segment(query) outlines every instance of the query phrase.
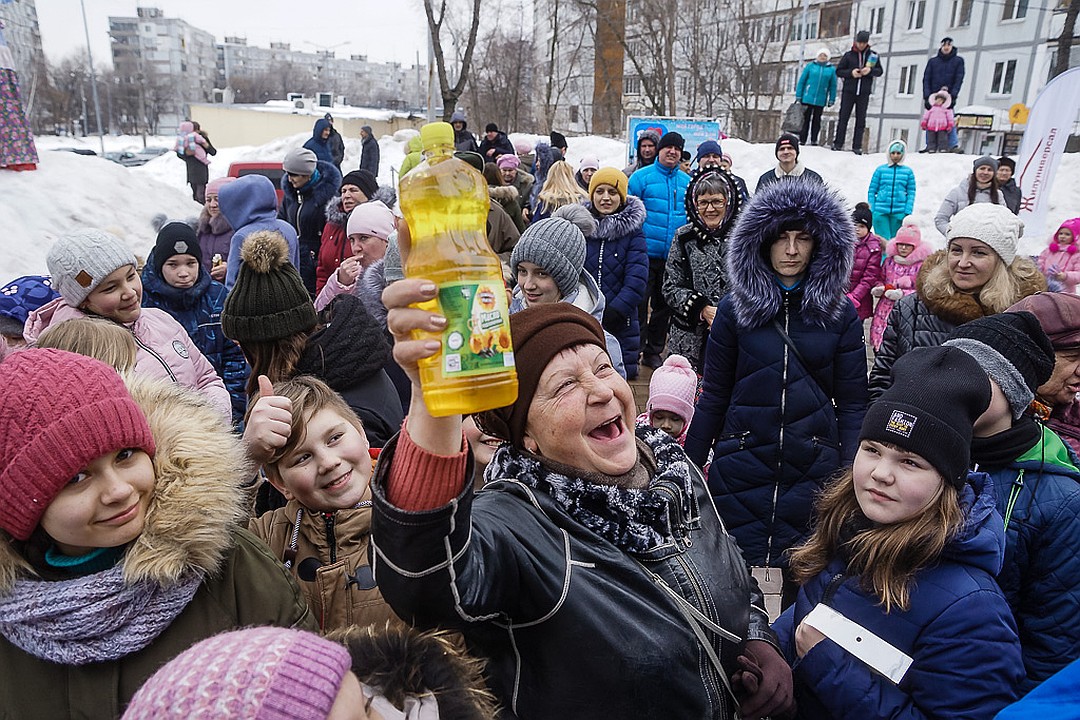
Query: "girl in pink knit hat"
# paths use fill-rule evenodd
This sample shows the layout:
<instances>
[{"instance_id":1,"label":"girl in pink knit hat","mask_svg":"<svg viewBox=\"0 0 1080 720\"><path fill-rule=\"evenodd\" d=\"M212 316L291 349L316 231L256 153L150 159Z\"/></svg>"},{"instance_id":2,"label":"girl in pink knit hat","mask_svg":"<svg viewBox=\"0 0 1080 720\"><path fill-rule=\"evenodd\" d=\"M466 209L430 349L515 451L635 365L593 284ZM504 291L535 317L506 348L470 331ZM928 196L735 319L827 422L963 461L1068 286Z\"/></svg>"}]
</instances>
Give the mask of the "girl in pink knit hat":
<instances>
[{"instance_id":1,"label":"girl in pink knit hat","mask_svg":"<svg viewBox=\"0 0 1080 720\"><path fill-rule=\"evenodd\" d=\"M1049 244L1040 254L1037 261L1038 267L1047 278L1049 290L1076 294L1080 281L1080 218L1073 218L1062 223Z\"/></svg>"},{"instance_id":2,"label":"girl in pink knit hat","mask_svg":"<svg viewBox=\"0 0 1080 720\"><path fill-rule=\"evenodd\" d=\"M880 347L890 313L896 301L905 295L915 292L915 282L923 261L932 253L932 248L922 240L918 225L910 217L905 219L895 238L887 244L884 265L884 282L872 288L871 293L878 300L871 325L871 340L875 351Z\"/></svg>"},{"instance_id":3,"label":"girl in pink knit hat","mask_svg":"<svg viewBox=\"0 0 1080 720\"><path fill-rule=\"evenodd\" d=\"M253 624L317 628L297 587L260 542L240 527L250 502L241 485L251 474L244 448L220 415L196 395L168 383L129 376L126 381L112 368L95 359L59 350L34 348L15 353L0 362L0 665L5 671L0 688L0 717L116 718L139 687L160 666L197 641L225 630Z\"/></svg>"},{"instance_id":4,"label":"girl in pink knit hat","mask_svg":"<svg viewBox=\"0 0 1080 720\"><path fill-rule=\"evenodd\" d=\"M698 377L686 357L675 354L669 356L660 368L655 370L650 381L649 394L645 412L638 416L637 423L651 426L662 430L677 440L680 445L684 444L687 430L694 415L694 408L698 387Z\"/></svg>"}]
</instances>

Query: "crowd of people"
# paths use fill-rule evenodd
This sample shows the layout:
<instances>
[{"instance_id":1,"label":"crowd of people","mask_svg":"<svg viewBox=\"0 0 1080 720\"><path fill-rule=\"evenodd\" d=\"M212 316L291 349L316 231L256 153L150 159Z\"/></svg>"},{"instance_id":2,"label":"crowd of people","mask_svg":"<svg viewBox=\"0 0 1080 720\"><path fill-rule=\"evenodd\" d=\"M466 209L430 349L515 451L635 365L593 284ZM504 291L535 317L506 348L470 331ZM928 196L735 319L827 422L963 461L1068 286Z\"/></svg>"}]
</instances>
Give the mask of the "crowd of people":
<instances>
[{"instance_id":1,"label":"crowd of people","mask_svg":"<svg viewBox=\"0 0 1080 720\"><path fill-rule=\"evenodd\" d=\"M493 122L476 138L460 110L451 116L455 154L488 185L487 239L503 266L519 392L512 404L466 417L429 412L417 364L440 351L435 283L403 273L413 244L393 187L380 185L378 141L366 125L359 168L343 169L344 145L329 115L316 121L310 140L284 154L280 188L261 175L207 181L207 133L185 122L176 141L202 214L189 222L158 217L145 259L107 230L76 230L57 239L47 254L47 275L17 278L0 292L0 654L9 679L0 689L0 714L21 717L590 718L594 717L965 718L1020 717L1080 671L1080 572L1073 549L1080 540L1080 259L1080 218L1065 221L1037 257L1022 256L1009 158L979 157L926 229L912 218L917 182L897 139L854 207L799 158L802 144L816 141L821 111L840 96L843 121L854 111L857 142L872 80L882 69L862 35L834 71L824 50L798 83L808 109L801 136L784 132L752 195L717 138L690 150L680 133L648 130L633 138L633 163L622 169L572 154L560 132L539 143L512 139ZM929 111L948 106L960 83L933 77L926 95L934 149L950 148L950 134ZM428 167L415 143L399 174ZM640 414L629 382L649 383ZM942 251L923 234L942 234Z\"/></svg>"}]
</instances>

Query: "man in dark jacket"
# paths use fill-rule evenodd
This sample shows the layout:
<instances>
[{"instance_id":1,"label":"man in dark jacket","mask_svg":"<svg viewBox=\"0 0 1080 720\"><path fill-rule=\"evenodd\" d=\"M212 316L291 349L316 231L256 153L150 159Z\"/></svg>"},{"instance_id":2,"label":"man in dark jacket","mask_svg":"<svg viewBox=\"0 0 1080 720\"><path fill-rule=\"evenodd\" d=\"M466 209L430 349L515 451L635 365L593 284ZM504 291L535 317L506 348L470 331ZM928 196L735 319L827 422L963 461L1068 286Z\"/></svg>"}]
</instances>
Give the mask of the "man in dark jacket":
<instances>
[{"instance_id":1,"label":"man in dark jacket","mask_svg":"<svg viewBox=\"0 0 1080 720\"><path fill-rule=\"evenodd\" d=\"M479 153L479 147L474 136L467 128L467 123L465 114L460 110L453 113L450 121L454 130L455 138L455 149L460 152L470 152Z\"/></svg>"},{"instance_id":2,"label":"man in dark jacket","mask_svg":"<svg viewBox=\"0 0 1080 720\"><path fill-rule=\"evenodd\" d=\"M516 154L512 144L505 133L499 130L498 126L494 123L488 123L485 129L485 137L481 142L479 148L479 152L486 162L495 162L502 154Z\"/></svg>"},{"instance_id":3,"label":"man in dark jacket","mask_svg":"<svg viewBox=\"0 0 1080 720\"><path fill-rule=\"evenodd\" d=\"M869 47L870 32L863 30L857 33L852 49L845 53L837 65L836 75L843 80L840 109L835 138L832 146L832 150L842 150L847 130L847 125L853 108L855 112L854 136L852 142L852 149L855 154L862 155L862 144L866 121L867 108L873 84L873 78L883 75L883 66L877 53Z\"/></svg>"},{"instance_id":4,"label":"man in dark jacket","mask_svg":"<svg viewBox=\"0 0 1080 720\"><path fill-rule=\"evenodd\" d=\"M359 169L366 170L376 177L378 177L379 166L380 162L380 149L377 140L374 138L372 128L366 125L361 127L360 134L362 142L362 151Z\"/></svg>"},{"instance_id":5,"label":"man in dark jacket","mask_svg":"<svg viewBox=\"0 0 1080 720\"><path fill-rule=\"evenodd\" d=\"M755 192L759 192L764 188L787 179L802 179L824 184L822 177L814 171L807 168L799 160L799 138L792 133L785 133L776 141L775 152L778 162L776 167L766 172L759 178Z\"/></svg>"},{"instance_id":6,"label":"man in dark jacket","mask_svg":"<svg viewBox=\"0 0 1080 720\"><path fill-rule=\"evenodd\" d=\"M309 293L314 297L315 289L315 269L321 242L321 237L326 220L325 207L331 197L337 194L342 180L341 174L332 163L318 160L313 152L305 148L289 150L282 163L285 174L280 181L284 196L278 212L278 218L287 222L296 230L299 243L300 265L298 269Z\"/></svg>"},{"instance_id":7,"label":"man in dark jacket","mask_svg":"<svg viewBox=\"0 0 1080 720\"><path fill-rule=\"evenodd\" d=\"M1021 204L1022 194L1014 179L1015 163L1012 159L1004 156L998 159L998 167L996 174L998 184L1006 205L1014 214L1018 214Z\"/></svg>"},{"instance_id":8,"label":"man in dark jacket","mask_svg":"<svg viewBox=\"0 0 1080 720\"><path fill-rule=\"evenodd\" d=\"M327 139L327 144L330 150L334 165L340 170L344 159L345 149L344 141L340 133L334 127L334 119L329 112L324 115L324 119L328 121L330 125L330 133Z\"/></svg>"},{"instance_id":9,"label":"man in dark jacket","mask_svg":"<svg viewBox=\"0 0 1080 720\"><path fill-rule=\"evenodd\" d=\"M927 110L931 107L931 96L941 90L946 90L951 98L950 108L954 107L957 102L965 74L965 66L963 58L959 56L951 37L944 37L938 53L927 62L923 76L923 89L924 105ZM958 151L959 143L955 125L949 132L949 150Z\"/></svg>"}]
</instances>

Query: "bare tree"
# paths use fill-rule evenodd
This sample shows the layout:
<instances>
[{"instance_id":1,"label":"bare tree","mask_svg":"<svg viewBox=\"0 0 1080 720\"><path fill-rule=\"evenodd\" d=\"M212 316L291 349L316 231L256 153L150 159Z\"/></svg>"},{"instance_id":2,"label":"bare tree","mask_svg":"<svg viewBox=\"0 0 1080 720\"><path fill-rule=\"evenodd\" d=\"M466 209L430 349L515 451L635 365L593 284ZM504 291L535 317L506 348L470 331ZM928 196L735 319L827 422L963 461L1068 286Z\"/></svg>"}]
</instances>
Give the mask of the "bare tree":
<instances>
[{"instance_id":1,"label":"bare tree","mask_svg":"<svg viewBox=\"0 0 1080 720\"><path fill-rule=\"evenodd\" d=\"M530 76L528 45L530 41L520 30L516 32L506 32L500 26L486 34L479 45L476 57L476 69L470 76L468 86L469 105L473 108L483 108L485 119L497 123L500 127L518 130L522 129L523 113Z\"/></svg>"},{"instance_id":2,"label":"bare tree","mask_svg":"<svg viewBox=\"0 0 1080 720\"><path fill-rule=\"evenodd\" d=\"M1080 13L1080 0L1069 0L1062 31L1057 40L1057 50L1055 63L1051 75L1055 77L1067 71L1070 65L1071 53L1077 20Z\"/></svg>"},{"instance_id":3,"label":"bare tree","mask_svg":"<svg viewBox=\"0 0 1080 720\"><path fill-rule=\"evenodd\" d=\"M550 22L551 38L546 42L544 64L539 70L544 80L542 100L539 104L537 121L545 133L555 127L557 114L562 107L566 96L581 89L582 85L592 78L592 46L594 41L597 15L595 0L550 0Z\"/></svg>"},{"instance_id":4,"label":"bare tree","mask_svg":"<svg viewBox=\"0 0 1080 720\"><path fill-rule=\"evenodd\" d=\"M443 46L442 30L447 29L448 34L453 35L454 28L446 24L448 4L448 0L424 0L424 8L437 69L441 96L443 103L443 119L448 121L464 91L469 75L477 39L480 14L480 0L472 0L471 8L471 20L462 53L453 59L457 72L457 79L451 84L450 76L451 68ZM462 42L454 42L455 51L462 50ZM437 17L433 6L436 1L440 2Z\"/></svg>"}]
</instances>

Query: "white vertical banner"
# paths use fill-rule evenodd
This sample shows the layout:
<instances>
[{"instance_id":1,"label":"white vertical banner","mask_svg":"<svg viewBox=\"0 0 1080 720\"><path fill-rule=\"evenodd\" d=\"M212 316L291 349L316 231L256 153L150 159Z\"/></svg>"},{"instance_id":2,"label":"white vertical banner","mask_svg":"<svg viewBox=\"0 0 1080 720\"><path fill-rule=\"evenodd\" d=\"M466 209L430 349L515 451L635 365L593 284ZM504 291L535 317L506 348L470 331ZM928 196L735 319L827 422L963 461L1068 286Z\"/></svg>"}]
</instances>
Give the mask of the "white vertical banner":
<instances>
[{"instance_id":1,"label":"white vertical banner","mask_svg":"<svg viewBox=\"0 0 1080 720\"><path fill-rule=\"evenodd\" d=\"M1073 68L1051 80L1040 92L1031 109L1019 152L1016 181L1022 192L1020 216L1025 225L1024 234L1028 237L1043 237L1051 187L1068 138L1080 112L1080 68Z\"/></svg>"}]
</instances>

